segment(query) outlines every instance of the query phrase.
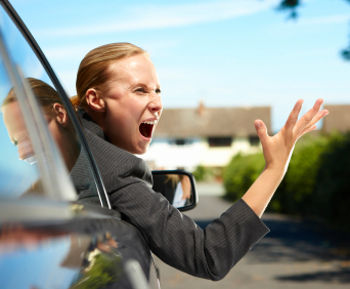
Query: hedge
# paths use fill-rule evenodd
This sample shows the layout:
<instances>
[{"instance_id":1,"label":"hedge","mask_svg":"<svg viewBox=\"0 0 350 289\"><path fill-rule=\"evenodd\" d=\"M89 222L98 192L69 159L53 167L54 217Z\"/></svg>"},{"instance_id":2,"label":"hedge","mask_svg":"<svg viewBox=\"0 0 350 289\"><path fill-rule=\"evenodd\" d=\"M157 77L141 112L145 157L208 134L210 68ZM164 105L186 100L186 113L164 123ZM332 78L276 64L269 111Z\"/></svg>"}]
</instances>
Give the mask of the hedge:
<instances>
[{"instance_id":1,"label":"hedge","mask_svg":"<svg viewBox=\"0 0 350 289\"><path fill-rule=\"evenodd\" d=\"M347 135L335 134L330 138L327 148L324 152L321 159L322 165L319 170L317 176L314 195L314 200L312 209L312 213L322 216L324 218L332 224L350 231L350 226L349 222L350 218L350 194L349 190L350 178L350 133L346 134Z\"/></svg>"},{"instance_id":2,"label":"hedge","mask_svg":"<svg viewBox=\"0 0 350 289\"><path fill-rule=\"evenodd\" d=\"M241 197L244 193L258 176L262 170L264 166L264 160L262 154L257 154L245 155L239 154L234 157L223 171L223 182L225 190L225 198L234 201Z\"/></svg>"},{"instance_id":3,"label":"hedge","mask_svg":"<svg viewBox=\"0 0 350 289\"><path fill-rule=\"evenodd\" d=\"M272 211L281 213L320 218L334 226L342 228L350 231L350 192L348 192L348 185L350 182L350 133L345 134L335 133L327 136L307 136L300 140L296 146L286 175L271 202L268 209ZM224 170L223 176L225 191L225 197L230 200L234 201L241 197L261 172L264 166L264 162L262 153L250 155L238 155L233 158Z\"/></svg>"}]
</instances>

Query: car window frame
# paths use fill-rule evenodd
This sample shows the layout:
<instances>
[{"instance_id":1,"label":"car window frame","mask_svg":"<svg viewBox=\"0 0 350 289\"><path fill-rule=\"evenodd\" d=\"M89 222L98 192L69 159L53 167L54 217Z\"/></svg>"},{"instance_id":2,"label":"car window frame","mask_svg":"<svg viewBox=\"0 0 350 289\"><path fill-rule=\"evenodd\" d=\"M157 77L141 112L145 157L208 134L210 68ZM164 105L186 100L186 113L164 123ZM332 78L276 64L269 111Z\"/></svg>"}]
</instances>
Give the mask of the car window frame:
<instances>
[{"instance_id":1,"label":"car window frame","mask_svg":"<svg viewBox=\"0 0 350 289\"><path fill-rule=\"evenodd\" d=\"M0 4L16 26L40 62L58 93L67 110L69 116L75 129L77 134L81 141L81 145L88 155L88 160L91 166L93 176L100 202L101 207L111 209L111 203L103 182L102 177L88 145L80 123L77 117L70 100L43 52L33 36L21 18L8 0L0 0Z\"/></svg>"}]
</instances>

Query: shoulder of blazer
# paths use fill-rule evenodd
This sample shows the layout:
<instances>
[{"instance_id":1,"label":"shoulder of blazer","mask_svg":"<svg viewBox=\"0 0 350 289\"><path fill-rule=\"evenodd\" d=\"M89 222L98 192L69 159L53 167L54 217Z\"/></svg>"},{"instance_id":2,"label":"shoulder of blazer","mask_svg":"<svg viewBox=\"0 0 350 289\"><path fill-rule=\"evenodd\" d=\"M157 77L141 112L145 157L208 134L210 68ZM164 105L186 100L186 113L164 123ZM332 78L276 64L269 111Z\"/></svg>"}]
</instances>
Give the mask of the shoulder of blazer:
<instances>
[{"instance_id":1,"label":"shoulder of blazer","mask_svg":"<svg viewBox=\"0 0 350 289\"><path fill-rule=\"evenodd\" d=\"M138 178L152 185L153 182L151 173L146 163L140 158L118 147L107 141L101 128L84 112L80 112L79 115L89 147L99 168L103 178L108 176L108 178L115 177L133 177Z\"/></svg>"}]
</instances>

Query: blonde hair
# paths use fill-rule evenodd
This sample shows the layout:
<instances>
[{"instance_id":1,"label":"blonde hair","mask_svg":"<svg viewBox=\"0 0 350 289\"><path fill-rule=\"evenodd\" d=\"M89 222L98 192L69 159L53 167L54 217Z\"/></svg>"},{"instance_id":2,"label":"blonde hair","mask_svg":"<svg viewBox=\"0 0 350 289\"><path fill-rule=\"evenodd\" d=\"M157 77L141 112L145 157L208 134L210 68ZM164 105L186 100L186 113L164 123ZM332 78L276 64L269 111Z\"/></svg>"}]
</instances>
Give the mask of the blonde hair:
<instances>
[{"instance_id":1,"label":"blonde hair","mask_svg":"<svg viewBox=\"0 0 350 289\"><path fill-rule=\"evenodd\" d=\"M78 70L76 84L77 95L70 99L76 109L81 106L86 108L87 104L85 99L86 91L90 88L98 89L109 80L108 68L111 63L121 59L139 54L146 53L146 51L139 47L130 43L125 43L122 42L118 43L113 43L100 46L88 52L81 62Z\"/></svg>"},{"instance_id":2,"label":"blonde hair","mask_svg":"<svg viewBox=\"0 0 350 289\"><path fill-rule=\"evenodd\" d=\"M56 90L49 85L43 81L35 78L32 78L28 77L26 79L40 105L46 110L52 109L51 108L54 103L58 103L63 104ZM11 89L4 100L2 104L2 106L4 106L17 100L13 87Z\"/></svg>"}]
</instances>

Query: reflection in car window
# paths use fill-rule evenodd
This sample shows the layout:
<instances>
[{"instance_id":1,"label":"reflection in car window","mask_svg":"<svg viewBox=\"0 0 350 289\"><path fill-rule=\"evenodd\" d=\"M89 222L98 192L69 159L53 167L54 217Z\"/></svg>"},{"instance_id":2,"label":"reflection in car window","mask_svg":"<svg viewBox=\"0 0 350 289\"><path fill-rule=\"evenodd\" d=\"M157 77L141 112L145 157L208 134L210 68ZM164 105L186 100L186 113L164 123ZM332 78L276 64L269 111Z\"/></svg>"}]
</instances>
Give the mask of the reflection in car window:
<instances>
[{"instance_id":1,"label":"reflection in car window","mask_svg":"<svg viewBox=\"0 0 350 289\"><path fill-rule=\"evenodd\" d=\"M2 39L11 55L12 62L20 69L26 82L26 86L30 88L41 109L43 118L56 146L51 149L58 150L76 189L78 199L99 203L96 188L86 153L80 145L80 140L68 115L66 107L61 100L61 96L57 93L43 67L23 37L1 7L0 12L0 24ZM46 195L42 180L42 176L36 164L37 154L35 143L28 132L28 124L23 116L23 109L30 109L19 105L18 97L8 76L2 55L0 61L0 104L1 108L0 129L0 184L2 188L0 197L17 197L31 195Z\"/></svg>"},{"instance_id":2,"label":"reflection in car window","mask_svg":"<svg viewBox=\"0 0 350 289\"><path fill-rule=\"evenodd\" d=\"M10 141L6 127L3 120L3 112L0 123L0 172L1 176L0 181L2 195L17 197L30 188L38 179L38 174L36 166L31 166L19 159L17 148L14 143ZM1 105L4 101L4 95L10 90L11 86L10 82L7 76L2 62L1 61L0 66L1 81L0 88L1 95L0 100ZM20 123L23 118L20 112L16 111L15 113L20 114L18 117L19 127Z\"/></svg>"}]
</instances>

